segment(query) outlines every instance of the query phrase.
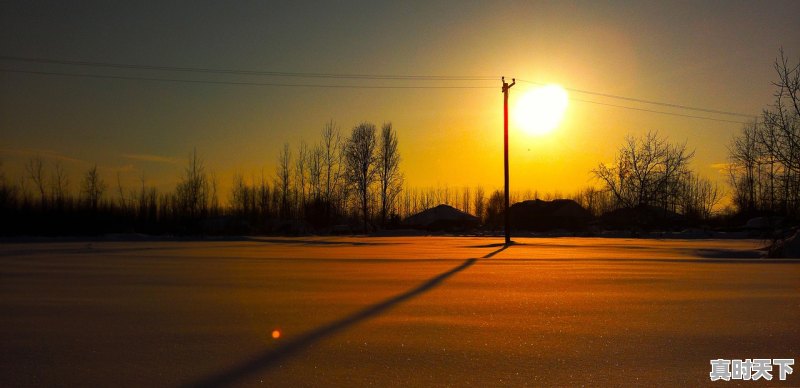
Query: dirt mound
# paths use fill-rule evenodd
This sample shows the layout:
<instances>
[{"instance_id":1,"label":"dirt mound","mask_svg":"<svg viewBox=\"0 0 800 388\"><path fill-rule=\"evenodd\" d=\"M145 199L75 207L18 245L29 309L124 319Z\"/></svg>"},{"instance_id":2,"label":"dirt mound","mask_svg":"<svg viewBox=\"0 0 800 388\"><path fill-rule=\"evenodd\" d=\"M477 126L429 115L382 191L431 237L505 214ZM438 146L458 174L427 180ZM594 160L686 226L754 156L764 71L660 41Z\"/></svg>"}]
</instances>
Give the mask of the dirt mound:
<instances>
[{"instance_id":1,"label":"dirt mound","mask_svg":"<svg viewBox=\"0 0 800 388\"><path fill-rule=\"evenodd\" d=\"M511 225L516 229L538 231L558 229L576 230L585 228L588 222L592 217L590 213L575 201L566 199L561 199L550 201L544 201L536 199L516 203L510 207L509 212Z\"/></svg>"},{"instance_id":2,"label":"dirt mound","mask_svg":"<svg viewBox=\"0 0 800 388\"><path fill-rule=\"evenodd\" d=\"M607 227L615 229L621 229L638 228L642 229L669 228L683 227L686 222L685 217L669 210L649 205L642 205L634 207L617 209L606 213L601 216L601 222Z\"/></svg>"},{"instance_id":3,"label":"dirt mound","mask_svg":"<svg viewBox=\"0 0 800 388\"><path fill-rule=\"evenodd\" d=\"M409 217L403 222L406 226L418 228L437 229L464 228L468 228L477 226L479 222L478 218L470 214L463 212L448 205L442 204L433 208L425 210Z\"/></svg>"}]
</instances>

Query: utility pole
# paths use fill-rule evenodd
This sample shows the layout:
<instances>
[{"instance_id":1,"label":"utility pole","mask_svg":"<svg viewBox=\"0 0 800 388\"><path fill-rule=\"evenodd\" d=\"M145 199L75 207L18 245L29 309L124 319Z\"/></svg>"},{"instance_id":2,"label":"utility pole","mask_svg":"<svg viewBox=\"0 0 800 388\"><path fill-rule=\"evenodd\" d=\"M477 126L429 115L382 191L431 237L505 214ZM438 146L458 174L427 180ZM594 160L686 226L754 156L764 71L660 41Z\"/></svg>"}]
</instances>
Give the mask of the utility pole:
<instances>
[{"instance_id":1,"label":"utility pole","mask_svg":"<svg viewBox=\"0 0 800 388\"><path fill-rule=\"evenodd\" d=\"M508 84L502 76L501 78L502 84L502 91L504 95L504 185L504 213L505 235L505 245L510 245L511 241L509 215L509 170L508 147L508 92L511 87L515 85L515 78L512 78L512 83Z\"/></svg>"}]
</instances>

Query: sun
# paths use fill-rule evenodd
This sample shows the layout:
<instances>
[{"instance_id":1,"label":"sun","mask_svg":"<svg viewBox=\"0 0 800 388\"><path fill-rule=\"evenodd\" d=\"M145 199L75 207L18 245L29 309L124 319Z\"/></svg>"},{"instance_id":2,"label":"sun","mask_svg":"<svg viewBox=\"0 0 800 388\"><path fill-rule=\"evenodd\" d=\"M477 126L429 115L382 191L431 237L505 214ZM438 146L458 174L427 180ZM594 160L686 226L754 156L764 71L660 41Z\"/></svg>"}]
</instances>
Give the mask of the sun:
<instances>
[{"instance_id":1,"label":"sun","mask_svg":"<svg viewBox=\"0 0 800 388\"><path fill-rule=\"evenodd\" d=\"M558 126L562 119L568 104L568 95L564 88L558 85L547 85L532 90L521 96L517 102L514 112L514 118L518 126L533 135L543 135L548 133Z\"/></svg>"}]
</instances>

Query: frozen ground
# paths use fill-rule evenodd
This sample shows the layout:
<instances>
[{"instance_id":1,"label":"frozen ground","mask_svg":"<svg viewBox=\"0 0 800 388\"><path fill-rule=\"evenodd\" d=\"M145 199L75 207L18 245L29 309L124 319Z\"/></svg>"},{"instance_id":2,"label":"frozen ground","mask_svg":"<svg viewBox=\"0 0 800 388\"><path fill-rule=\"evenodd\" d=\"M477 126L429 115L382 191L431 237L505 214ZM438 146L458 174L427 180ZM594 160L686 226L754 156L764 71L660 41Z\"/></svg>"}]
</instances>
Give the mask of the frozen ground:
<instances>
[{"instance_id":1,"label":"frozen ground","mask_svg":"<svg viewBox=\"0 0 800 388\"><path fill-rule=\"evenodd\" d=\"M800 260L757 260L760 240L646 240L574 238L518 239L522 244L503 249L497 238L391 237L387 238L257 238L238 241L193 242L145 241L131 242L3 243L0 249L0 386L164 386L225 383L273 386L383 386L592 385L709 385L710 358L800 358ZM786 385L800 385L800 367L796 366ZM274 330L282 332L279 339L271 338Z\"/></svg>"}]
</instances>

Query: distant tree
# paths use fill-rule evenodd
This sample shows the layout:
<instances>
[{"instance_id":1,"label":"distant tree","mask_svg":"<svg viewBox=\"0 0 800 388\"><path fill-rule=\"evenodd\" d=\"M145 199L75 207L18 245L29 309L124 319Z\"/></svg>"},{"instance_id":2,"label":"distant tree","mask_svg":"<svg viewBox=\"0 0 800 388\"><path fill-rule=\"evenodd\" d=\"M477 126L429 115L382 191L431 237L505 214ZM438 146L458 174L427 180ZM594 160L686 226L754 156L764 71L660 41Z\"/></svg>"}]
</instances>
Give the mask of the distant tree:
<instances>
[{"instance_id":1,"label":"distant tree","mask_svg":"<svg viewBox=\"0 0 800 388\"><path fill-rule=\"evenodd\" d=\"M59 208L64 205L68 190L69 184L68 176L66 174L62 165L57 161L54 166L54 172L51 176L51 194L53 201Z\"/></svg>"},{"instance_id":2,"label":"distant tree","mask_svg":"<svg viewBox=\"0 0 800 388\"><path fill-rule=\"evenodd\" d=\"M210 191L208 178L205 169L204 162L198 156L195 148L190 156L188 165L184 171L184 175L179 182L176 188L176 194L179 208L183 214L194 220L205 215L208 208L209 192Z\"/></svg>"},{"instance_id":3,"label":"distant tree","mask_svg":"<svg viewBox=\"0 0 800 388\"><path fill-rule=\"evenodd\" d=\"M463 186L462 197L462 208L461 210L467 213L471 213L471 191L469 187L465 186L464 188Z\"/></svg>"},{"instance_id":4,"label":"distant tree","mask_svg":"<svg viewBox=\"0 0 800 388\"><path fill-rule=\"evenodd\" d=\"M706 178L699 177L695 174L689 174L680 184L680 196L679 200L680 212L692 220L706 220L711 217L714 207L721 201L721 194L717 185Z\"/></svg>"},{"instance_id":5,"label":"distant tree","mask_svg":"<svg viewBox=\"0 0 800 388\"><path fill-rule=\"evenodd\" d=\"M443 186L437 186L435 193L435 199L436 205L441 204L446 204L451 205L451 191L448 185L446 184Z\"/></svg>"},{"instance_id":6,"label":"distant tree","mask_svg":"<svg viewBox=\"0 0 800 388\"><path fill-rule=\"evenodd\" d=\"M280 217L287 220L290 216L291 200L291 154L288 143L285 143L283 148L279 156L276 172L276 186L280 191Z\"/></svg>"},{"instance_id":7,"label":"distant tree","mask_svg":"<svg viewBox=\"0 0 800 388\"><path fill-rule=\"evenodd\" d=\"M119 171L118 171L116 175L117 181L117 188L119 199L119 204L120 208L124 213L127 209L127 203L124 192L123 186L121 182L121 175Z\"/></svg>"},{"instance_id":8,"label":"distant tree","mask_svg":"<svg viewBox=\"0 0 800 388\"><path fill-rule=\"evenodd\" d=\"M800 170L800 61L795 65L790 65L781 48L780 58L776 60L774 66L779 78L778 82L774 83L777 89L775 93L775 100L772 106L762 112L762 121L766 130L761 132L761 141L769 154L789 170Z\"/></svg>"},{"instance_id":9,"label":"distant tree","mask_svg":"<svg viewBox=\"0 0 800 388\"><path fill-rule=\"evenodd\" d=\"M262 222L270 217L272 211L271 206L271 202L272 192L262 169L257 189L254 181L254 187L255 207L254 211L257 213L257 218Z\"/></svg>"},{"instance_id":10,"label":"distant tree","mask_svg":"<svg viewBox=\"0 0 800 388\"><path fill-rule=\"evenodd\" d=\"M339 129L331 119L323 128L321 145L322 151L321 172L324 183L324 198L330 208L334 205L341 206L344 200L345 185L343 183L344 167L344 146Z\"/></svg>"},{"instance_id":11,"label":"distant tree","mask_svg":"<svg viewBox=\"0 0 800 388\"><path fill-rule=\"evenodd\" d=\"M380 218L381 224L385 225L390 211L394 210L397 197L402 190L403 176L400 170L400 155L398 149L397 133L393 130L391 122L383 124L381 132L381 140L378 151L377 160L377 176L380 187L380 205L381 209Z\"/></svg>"},{"instance_id":12,"label":"distant tree","mask_svg":"<svg viewBox=\"0 0 800 388\"><path fill-rule=\"evenodd\" d=\"M208 187L209 191L209 216L217 216L220 212L220 201L218 195L218 182L216 174L212 170L209 174L209 183Z\"/></svg>"},{"instance_id":13,"label":"distant tree","mask_svg":"<svg viewBox=\"0 0 800 388\"><path fill-rule=\"evenodd\" d=\"M302 217L302 213L305 207L307 199L306 199L308 179L308 148L306 142L301 140L298 150L294 172L295 176L294 182L296 187L295 192L297 196L297 202L296 204L297 208L296 213L299 217Z\"/></svg>"},{"instance_id":14,"label":"distant tree","mask_svg":"<svg viewBox=\"0 0 800 388\"><path fill-rule=\"evenodd\" d=\"M593 216L599 216L615 209L614 203L615 199L609 191L597 189L596 187L590 186L580 191L571 198L590 212Z\"/></svg>"},{"instance_id":15,"label":"distant tree","mask_svg":"<svg viewBox=\"0 0 800 388\"><path fill-rule=\"evenodd\" d=\"M375 167L376 129L375 124L364 122L353 128L351 135L347 142L345 149L345 153L346 169L348 180L355 190L359 198L361 215L363 220L363 225L364 233L369 233L369 204L370 188L375 180L376 171Z\"/></svg>"},{"instance_id":16,"label":"distant tree","mask_svg":"<svg viewBox=\"0 0 800 388\"><path fill-rule=\"evenodd\" d=\"M754 212L758 206L758 185L763 183L760 177L760 166L765 154L758 140L758 135L759 126L754 122L744 127L739 135L733 138L728 148L729 156L729 182L733 189L733 201L740 212Z\"/></svg>"},{"instance_id":17,"label":"distant tree","mask_svg":"<svg viewBox=\"0 0 800 388\"><path fill-rule=\"evenodd\" d=\"M619 150L612 165L601 163L593 172L597 178L602 181L615 198L619 207L633 207L645 205L661 206L665 209L676 200L678 193L678 183L689 173L688 164L694 153L686 151L686 144L671 144L667 142L666 138L660 137L657 132L648 132L645 136L638 138L628 136L625 143Z\"/></svg>"},{"instance_id":18,"label":"distant tree","mask_svg":"<svg viewBox=\"0 0 800 388\"><path fill-rule=\"evenodd\" d=\"M309 155L308 162L310 196L315 200L321 199L323 193L322 182L323 154L323 148L319 145L314 146Z\"/></svg>"},{"instance_id":19,"label":"distant tree","mask_svg":"<svg viewBox=\"0 0 800 388\"><path fill-rule=\"evenodd\" d=\"M485 204L484 191L483 187L479 186L475 188L474 197L474 204L475 216L479 218L480 220L484 220L484 214Z\"/></svg>"},{"instance_id":20,"label":"distant tree","mask_svg":"<svg viewBox=\"0 0 800 388\"><path fill-rule=\"evenodd\" d=\"M81 189L88 207L94 212L96 212L99 204L106 189L106 184L100 176L97 169L97 165L95 165L86 172L83 178Z\"/></svg>"},{"instance_id":21,"label":"distant tree","mask_svg":"<svg viewBox=\"0 0 800 388\"><path fill-rule=\"evenodd\" d=\"M11 183L7 181L4 171L0 170L0 211L5 210L11 209L16 205L17 195L18 194L16 188ZM0 167L2 167L2 161L0 161Z\"/></svg>"},{"instance_id":22,"label":"distant tree","mask_svg":"<svg viewBox=\"0 0 800 388\"><path fill-rule=\"evenodd\" d=\"M495 190L490 196L486 205L485 214L485 224L495 228L499 227L503 223L505 199L503 192L499 190Z\"/></svg>"},{"instance_id":23,"label":"distant tree","mask_svg":"<svg viewBox=\"0 0 800 388\"><path fill-rule=\"evenodd\" d=\"M404 189L402 193L402 197L400 207L401 207L400 212L400 217L405 218L412 214L413 208L412 210L413 203L411 190L408 186Z\"/></svg>"},{"instance_id":24,"label":"distant tree","mask_svg":"<svg viewBox=\"0 0 800 388\"><path fill-rule=\"evenodd\" d=\"M247 185L242 174L240 173L234 173L232 180L231 191L229 199L229 206L233 213L238 215L243 216L249 213L250 198L250 189Z\"/></svg>"},{"instance_id":25,"label":"distant tree","mask_svg":"<svg viewBox=\"0 0 800 388\"><path fill-rule=\"evenodd\" d=\"M31 158L26 165L26 170L30 179L33 183L40 196L40 205L43 209L46 205L46 186L43 162L41 157L37 156L38 157Z\"/></svg>"},{"instance_id":26,"label":"distant tree","mask_svg":"<svg viewBox=\"0 0 800 388\"><path fill-rule=\"evenodd\" d=\"M28 181L27 177L23 175L18 177L18 185L21 203L25 206L29 206L32 200L31 195L28 188Z\"/></svg>"},{"instance_id":27,"label":"distant tree","mask_svg":"<svg viewBox=\"0 0 800 388\"><path fill-rule=\"evenodd\" d=\"M130 196L131 200L130 205L132 211L135 211L137 218L140 224L155 224L158 220L158 198L157 189L151 186L147 186L144 174L140 178L140 187L138 193L132 191ZM203 189L204 191L208 191L207 185ZM138 200L134 199L138 197Z\"/></svg>"}]
</instances>

